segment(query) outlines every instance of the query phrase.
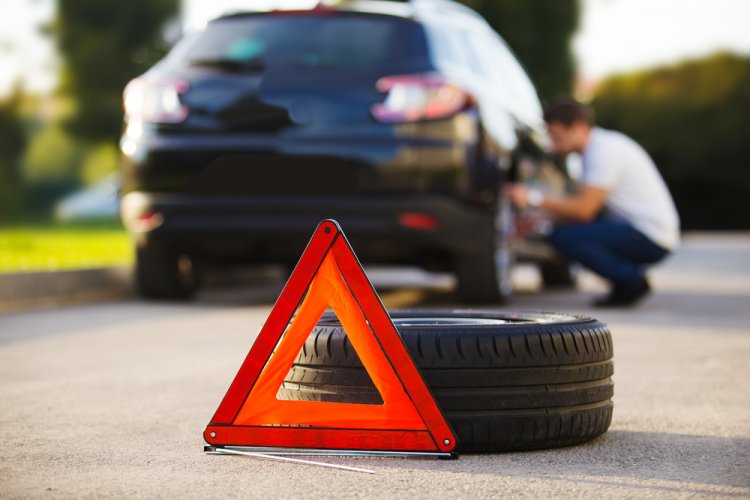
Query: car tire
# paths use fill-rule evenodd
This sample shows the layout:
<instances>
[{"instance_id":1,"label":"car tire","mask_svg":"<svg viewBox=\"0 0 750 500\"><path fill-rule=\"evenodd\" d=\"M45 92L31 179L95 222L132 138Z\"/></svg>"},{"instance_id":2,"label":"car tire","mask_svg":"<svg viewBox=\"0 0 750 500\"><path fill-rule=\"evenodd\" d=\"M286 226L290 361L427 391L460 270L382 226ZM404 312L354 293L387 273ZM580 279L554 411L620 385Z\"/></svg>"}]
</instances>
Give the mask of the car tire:
<instances>
[{"instance_id":1,"label":"car tire","mask_svg":"<svg viewBox=\"0 0 750 500\"><path fill-rule=\"evenodd\" d=\"M457 258L455 271L456 279L456 296L461 303L470 305L493 304L501 304L506 303L513 287L510 287L506 277L510 276L510 264L511 260L507 253L500 253L498 257L489 248L475 255L463 255Z\"/></svg>"},{"instance_id":2,"label":"car tire","mask_svg":"<svg viewBox=\"0 0 750 500\"><path fill-rule=\"evenodd\" d=\"M478 251L472 254L463 254L457 257L455 269L456 281L456 294L459 301L464 304L470 305L493 304L503 304L508 302L513 290L511 275L515 259L509 237L501 231L495 232L493 224L492 239L483 243Z\"/></svg>"},{"instance_id":3,"label":"car tire","mask_svg":"<svg viewBox=\"0 0 750 500\"><path fill-rule=\"evenodd\" d=\"M135 273L136 289L139 295L145 298L167 300L186 300L192 298L199 285L198 273L191 257L173 250L165 245L157 243L150 243L136 247L136 258Z\"/></svg>"},{"instance_id":4,"label":"car tire","mask_svg":"<svg viewBox=\"0 0 750 500\"><path fill-rule=\"evenodd\" d=\"M589 318L548 314L507 314L492 312L445 312L413 311L392 313L392 318L412 357L457 436L459 452L499 452L559 447L583 443L605 432L611 423L613 386L613 356L611 335L604 324ZM382 404L382 400L335 316L326 315L315 328L294 363L277 395L279 399L294 400Z\"/></svg>"},{"instance_id":5,"label":"car tire","mask_svg":"<svg viewBox=\"0 0 750 500\"><path fill-rule=\"evenodd\" d=\"M557 259L549 261L541 262L539 268L544 287L555 288L575 288L577 284L578 267L567 260L563 259Z\"/></svg>"}]
</instances>

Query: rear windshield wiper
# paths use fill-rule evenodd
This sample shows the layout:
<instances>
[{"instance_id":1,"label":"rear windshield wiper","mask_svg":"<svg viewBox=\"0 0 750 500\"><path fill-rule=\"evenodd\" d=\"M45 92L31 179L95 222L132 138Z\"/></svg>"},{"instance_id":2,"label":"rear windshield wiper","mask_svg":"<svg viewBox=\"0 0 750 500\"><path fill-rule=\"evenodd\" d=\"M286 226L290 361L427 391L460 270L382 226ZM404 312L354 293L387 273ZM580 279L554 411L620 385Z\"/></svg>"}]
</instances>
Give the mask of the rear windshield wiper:
<instances>
[{"instance_id":1,"label":"rear windshield wiper","mask_svg":"<svg viewBox=\"0 0 750 500\"><path fill-rule=\"evenodd\" d=\"M266 69L266 65L262 58L257 57L248 60L228 59L216 58L218 59L194 59L189 61L190 66L206 66L215 67L223 70L237 72L261 72Z\"/></svg>"}]
</instances>

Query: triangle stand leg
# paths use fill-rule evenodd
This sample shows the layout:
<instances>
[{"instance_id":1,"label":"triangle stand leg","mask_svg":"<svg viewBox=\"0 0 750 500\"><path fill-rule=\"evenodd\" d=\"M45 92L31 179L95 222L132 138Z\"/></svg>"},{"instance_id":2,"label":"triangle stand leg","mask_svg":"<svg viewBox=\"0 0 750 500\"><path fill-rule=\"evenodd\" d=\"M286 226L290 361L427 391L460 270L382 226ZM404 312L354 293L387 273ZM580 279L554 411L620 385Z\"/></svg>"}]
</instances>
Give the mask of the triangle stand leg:
<instances>
[{"instance_id":1,"label":"triangle stand leg","mask_svg":"<svg viewBox=\"0 0 750 500\"><path fill-rule=\"evenodd\" d=\"M254 458L259 458L284 461L308 465L312 465L364 473L375 474L373 470L320 462L287 457L276 454L241 450L232 448L222 447L214 447L206 446L204 449L207 454L220 455L233 455L246 456Z\"/></svg>"}]
</instances>

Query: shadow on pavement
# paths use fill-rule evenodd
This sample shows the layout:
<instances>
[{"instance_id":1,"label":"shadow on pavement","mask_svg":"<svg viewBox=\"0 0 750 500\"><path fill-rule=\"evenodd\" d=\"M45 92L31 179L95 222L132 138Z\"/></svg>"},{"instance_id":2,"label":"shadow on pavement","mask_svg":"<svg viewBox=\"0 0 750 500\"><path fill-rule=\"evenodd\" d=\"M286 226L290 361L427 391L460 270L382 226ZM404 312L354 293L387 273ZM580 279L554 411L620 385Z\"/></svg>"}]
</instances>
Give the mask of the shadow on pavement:
<instances>
[{"instance_id":1,"label":"shadow on pavement","mask_svg":"<svg viewBox=\"0 0 750 500\"><path fill-rule=\"evenodd\" d=\"M387 309L448 309L463 308L558 312L592 316L607 322L648 327L678 326L745 330L750 322L750 294L745 293L746 286L722 288L720 278L700 280L682 288L672 282L666 290L657 284L655 293L634 309L593 309L589 303L603 290L589 285L580 290L570 289L536 291L534 287L522 286L507 304L471 306L457 304L453 292L443 276L428 277L407 268L395 270L379 269L368 272ZM152 302L133 298L115 302L106 302L0 316L0 345L50 335L55 335L113 324L122 324L173 315L197 314L207 309L257 307L269 307L274 304L284 285L287 275L278 269L261 267L238 274L219 273L191 302ZM683 278L685 273L675 273Z\"/></svg>"},{"instance_id":2,"label":"shadow on pavement","mask_svg":"<svg viewBox=\"0 0 750 500\"><path fill-rule=\"evenodd\" d=\"M747 458L750 453L750 439L697 435L611 430L587 444L557 449L487 455L461 455L460 460L447 462L442 467L444 474L460 474L521 477L531 480L582 483L622 488L626 490L638 490L635 495L658 492L686 495L747 497L750 493L750 476L746 471ZM394 462L393 467L409 467L417 469L432 469L435 465L429 461Z\"/></svg>"},{"instance_id":3,"label":"shadow on pavement","mask_svg":"<svg viewBox=\"0 0 750 500\"><path fill-rule=\"evenodd\" d=\"M506 307L524 310L539 310L561 312L578 313L620 323L649 326L678 326L711 328L715 327L745 329L750 322L750 296L743 294L702 293L698 291L675 292L658 290L635 308L617 309L599 309L591 307L590 303L596 295L591 293L574 291L570 292L546 292L518 295Z\"/></svg>"}]
</instances>

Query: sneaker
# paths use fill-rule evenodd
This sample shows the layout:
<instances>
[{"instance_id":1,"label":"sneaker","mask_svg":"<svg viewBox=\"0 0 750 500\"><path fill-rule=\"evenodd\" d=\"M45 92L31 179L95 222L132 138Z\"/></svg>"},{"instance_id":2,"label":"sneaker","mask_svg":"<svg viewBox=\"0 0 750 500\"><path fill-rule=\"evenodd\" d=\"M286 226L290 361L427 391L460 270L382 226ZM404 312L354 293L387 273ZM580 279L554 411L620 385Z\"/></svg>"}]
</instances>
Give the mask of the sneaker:
<instances>
[{"instance_id":1,"label":"sneaker","mask_svg":"<svg viewBox=\"0 0 750 500\"><path fill-rule=\"evenodd\" d=\"M629 283L615 285L609 295L603 298L597 300L592 304L596 307L630 307L635 305L647 296L651 292L651 288L647 279L644 277Z\"/></svg>"}]
</instances>

